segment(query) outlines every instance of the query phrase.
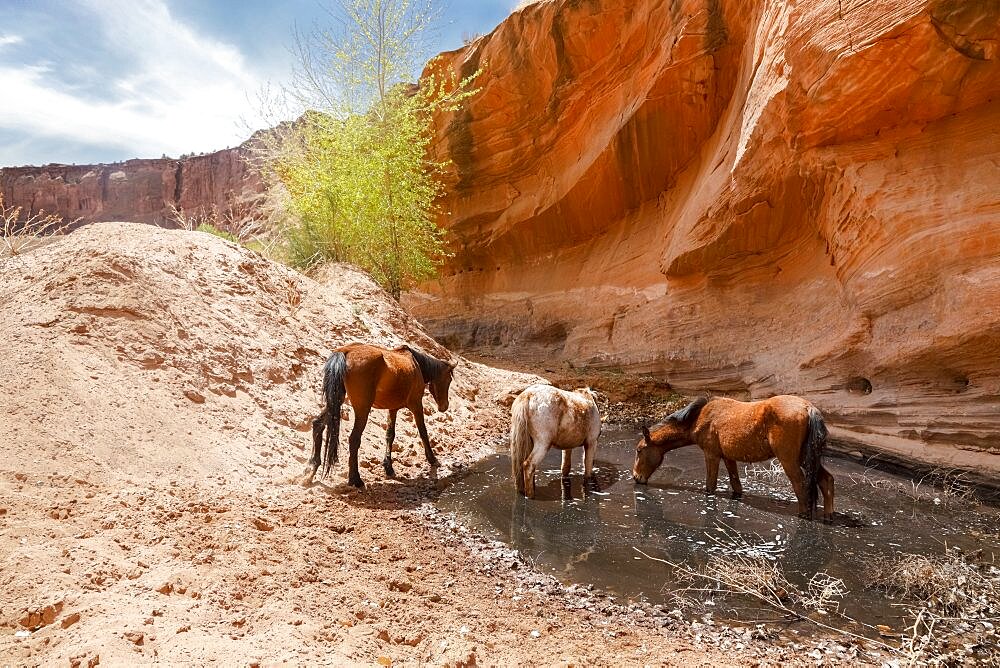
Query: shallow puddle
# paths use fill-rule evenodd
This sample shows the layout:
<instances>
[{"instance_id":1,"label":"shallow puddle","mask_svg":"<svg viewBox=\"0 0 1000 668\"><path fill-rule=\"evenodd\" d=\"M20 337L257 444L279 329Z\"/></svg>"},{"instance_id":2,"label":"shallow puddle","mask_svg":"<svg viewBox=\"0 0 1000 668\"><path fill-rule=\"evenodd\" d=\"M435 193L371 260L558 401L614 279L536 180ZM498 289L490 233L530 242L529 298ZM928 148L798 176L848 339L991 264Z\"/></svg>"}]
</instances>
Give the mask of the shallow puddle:
<instances>
[{"instance_id":1,"label":"shallow puddle","mask_svg":"<svg viewBox=\"0 0 1000 668\"><path fill-rule=\"evenodd\" d=\"M647 486L633 484L631 469L638 432L606 427L595 459L600 491L582 489L582 450L574 451L574 469L567 489L559 474L559 451L550 451L537 480L537 499L528 501L514 493L507 454L496 454L480 462L441 495L439 509L454 513L465 525L510 544L538 566L567 582L590 583L629 598L673 606L673 591L681 588L670 565L647 559L637 551L697 570L713 555L748 550L778 563L789 580L803 591L812 577L821 572L843 580L849 592L840 603L840 614L825 617L823 622L874 637L876 624L902 629L902 610L883 593L865 588L866 576L873 561L903 553L942 555L946 545L971 550L984 549L984 558L1000 557L1000 511L993 507L935 494L926 483L915 490L911 480L831 457L825 461L836 480L836 516L832 525L798 519L790 484L780 471L747 476L746 465L740 465L744 488L743 500L730 500L725 469L720 474L718 497L704 495L704 459L696 446L671 452ZM779 614L749 599L716 598L711 608L716 618L750 623L777 619Z\"/></svg>"}]
</instances>

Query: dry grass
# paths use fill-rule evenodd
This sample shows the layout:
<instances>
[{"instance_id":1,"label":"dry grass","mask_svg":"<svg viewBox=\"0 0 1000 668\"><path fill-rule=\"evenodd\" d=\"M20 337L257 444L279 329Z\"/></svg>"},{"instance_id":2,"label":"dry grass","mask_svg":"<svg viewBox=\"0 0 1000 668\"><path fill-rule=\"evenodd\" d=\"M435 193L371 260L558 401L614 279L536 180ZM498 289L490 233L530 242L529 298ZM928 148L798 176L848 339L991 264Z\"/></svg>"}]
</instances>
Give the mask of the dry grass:
<instances>
[{"instance_id":1,"label":"dry grass","mask_svg":"<svg viewBox=\"0 0 1000 668\"><path fill-rule=\"evenodd\" d=\"M743 476L744 480L749 481L758 481L772 483L780 482L787 479L784 469L775 458L766 463L757 463L749 465L744 469Z\"/></svg>"},{"instance_id":2,"label":"dry grass","mask_svg":"<svg viewBox=\"0 0 1000 668\"><path fill-rule=\"evenodd\" d=\"M23 206L7 206L0 192L0 222L3 245L0 253L0 257L13 257L38 244L46 237L64 233L67 226L60 215L46 214L43 209L22 219Z\"/></svg>"},{"instance_id":3,"label":"dry grass","mask_svg":"<svg viewBox=\"0 0 1000 668\"><path fill-rule=\"evenodd\" d=\"M995 629L1000 623L1000 568L994 563L978 563L976 555L966 555L953 549L938 557L908 554L876 563L869 574L870 587L889 593L900 600L899 605L907 610L911 623L903 637L901 650L910 665L957 665L969 661L1000 664L1000 640Z\"/></svg>"},{"instance_id":4,"label":"dry grass","mask_svg":"<svg viewBox=\"0 0 1000 668\"><path fill-rule=\"evenodd\" d=\"M201 211L190 213L172 204L169 205L170 217L173 223L183 230L193 231L203 227L212 228L226 233L239 243L244 245L261 235L264 231L263 222L252 202L231 197L224 210L214 204L207 212Z\"/></svg>"},{"instance_id":5,"label":"dry grass","mask_svg":"<svg viewBox=\"0 0 1000 668\"><path fill-rule=\"evenodd\" d=\"M956 505L975 501L975 486L968 480L967 473L959 470L938 468L931 471L918 479L901 482L876 475L875 469L867 468L861 474L849 474L848 479L856 485L866 485L875 489L893 491L908 497L914 501L931 502L937 505Z\"/></svg>"},{"instance_id":6,"label":"dry grass","mask_svg":"<svg viewBox=\"0 0 1000 668\"><path fill-rule=\"evenodd\" d=\"M786 578L778 560L768 554L765 540L758 535L753 542L725 525L719 525L721 537L709 536L723 550L723 554L714 555L699 569L654 558L638 550L643 556L673 566L678 581L686 585L678 594L698 593L724 597L734 595L745 596L756 600L792 617L805 618L809 611L825 612L838 609L840 600L848 593L842 580L821 572L814 576L805 591L801 591Z\"/></svg>"}]
</instances>

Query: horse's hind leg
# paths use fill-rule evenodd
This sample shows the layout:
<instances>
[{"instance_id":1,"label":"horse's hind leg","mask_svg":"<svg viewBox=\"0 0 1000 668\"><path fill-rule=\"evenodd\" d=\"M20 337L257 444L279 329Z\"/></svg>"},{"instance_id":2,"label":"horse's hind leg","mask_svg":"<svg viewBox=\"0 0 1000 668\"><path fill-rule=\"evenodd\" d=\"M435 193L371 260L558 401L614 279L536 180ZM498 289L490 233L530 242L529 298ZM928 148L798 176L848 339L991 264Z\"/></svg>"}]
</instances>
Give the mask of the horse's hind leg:
<instances>
[{"instance_id":1,"label":"horse's hind leg","mask_svg":"<svg viewBox=\"0 0 1000 668\"><path fill-rule=\"evenodd\" d=\"M569 477L571 471L572 455L572 449L563 449L562 452L562 463L561 472L563 477Z\"/></svg>"},{"instance_id":2,"label":"horse's hind leg","mask_svg":"<svg viewBox=\"0 0 1000 668\"><path fill-rule=\"evenodd\" d=\"M820 466L818 474L818 485L823 496L824 512L824 521L831 522L833 518L834 494L834 477L824 467Z\"/></svg>"},{"instance_id":3,"label":"horse's hind leg","mask_svg":"<svg viewBox=\"0 0 1000 668\"><path fill-rule=\"evenodd\" d=\"M388 478L394 478L395 474L392 461L392 447L395 436L395 430L397 414L397 410L390 410L388 424L386 432L386 443L385 456L383 462L385 473Z\"/></svg>"},{"instance_id":4,"label":"horse's hind leg","mask_svg":"<svg viewBox=\"0 0 1000 668\"><path fill-rule=\"evenodd\" d=\"M360 489L364 489L364 484L360 476L358 458L363 433L366 426L371 408L362 404L354 406L355 416L354 424L349 439L349 471L348 484L356 487Z\"/></svg>"},{"instance_id":5,"label":"horse's hind leg","mask_svg":"<svg viewBox=\"0 0 1000 668\"><path fill-rule=\"evenodd\" d=\"M523 464L525 489L525 496L528 498L534 498L535 494L535 473L542 462L549 448L549 442L538 439L534 442L534 446L532 451L527 459Z\"/></svg>"},{"instance_id":6,"label":"horse's hind leg","mask_svg":"<svg viewBox=\"0 0 1000 668\"><path fill-rule=\"evenodd\" d=\"M714 495L716 491L717 485L720 456L706 452L705 454L706 468L706 482L705 493L709 495Z\"/></svg>"},{"instance_id":7,"label":"horse's hind leg","mask_svg":"<svg viewBox=\"0 0 1000 668\"><path fill-rule=\"evenodd\" d=\"M804 475L797 461L786 461L779 458L782 467L790 481L798 501L798 513L800 517L810 519L810 509L808 508L807 493Z\"/></svg>"},{"instance_id":8,"label":"horse's hind leg","mask_svg":"<svg viewBox=\"0 0 1000 668\"><path fill-rule=\"evenodd\" d=\"M341 416L339 409L327 408L326 452L325 456L324 477L328 475L337 459L336 450L339 445L339 436Z\"/></svg>"},{"instance_id":9,"label":"horse's hind leg","mask_svg":"<svg viewBox=\"0 0 1000 668\"><path fill-rule=\"evenodd\" d=\"M725 464L729 475L730 485L732 498L737 499L742 498L742 486L739 476L738 465L736 461L731 459L724 459Z\"/></svg>"},{"instance_id":10,"label":"horse's hind leg","mask_svg":"<svg viewBox=\"0 0 1000 668\"><path fill-rule=\"evenodd\" d=\"M584 480L585 488L588 483L596 492L598 489L596 478L593 473L593 463L596 455L597 441L587 441L584 445Z\"/></svg>"},{"instance_id":11,"label":"horse's hind leg","mask_svg":"<svg viewBox=\"0 0 1000 668\"><path fill-rule=\"evenodd\" d=\"M312 456L309 462L312 468L309 480L311 482L317 471L321 463L322 444L323 440L323 434L326 424L328 412L329 408L324 408L323 412L313 420L312 426L313 442L313 449Z\"/></svg>"}]
</instances>

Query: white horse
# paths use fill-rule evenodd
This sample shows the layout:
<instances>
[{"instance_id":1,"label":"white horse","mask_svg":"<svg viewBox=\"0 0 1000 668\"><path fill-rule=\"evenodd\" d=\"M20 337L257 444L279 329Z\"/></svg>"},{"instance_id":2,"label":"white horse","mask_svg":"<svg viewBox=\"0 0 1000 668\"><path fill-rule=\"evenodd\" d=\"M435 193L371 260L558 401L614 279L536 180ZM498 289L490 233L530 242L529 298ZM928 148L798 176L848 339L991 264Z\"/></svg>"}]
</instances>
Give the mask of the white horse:
<instances>
[{"instance_id":1,"label":"white horse","mask_svg":"<svg viewBox=\"0 0 1000 668\"><path fill-rule=\"evenodd\" d=\"M549 385L531 385L517 397L512 406L510 442L512 473L517 491L532 499L535 493L534 475L551 446L562 450L562 476L569 477L572 448L583 446L585 450L585 483L593 480L592 468L601 428L600 416L593 392L588 387L566 392Z\"/></svg>"}]
</instances>

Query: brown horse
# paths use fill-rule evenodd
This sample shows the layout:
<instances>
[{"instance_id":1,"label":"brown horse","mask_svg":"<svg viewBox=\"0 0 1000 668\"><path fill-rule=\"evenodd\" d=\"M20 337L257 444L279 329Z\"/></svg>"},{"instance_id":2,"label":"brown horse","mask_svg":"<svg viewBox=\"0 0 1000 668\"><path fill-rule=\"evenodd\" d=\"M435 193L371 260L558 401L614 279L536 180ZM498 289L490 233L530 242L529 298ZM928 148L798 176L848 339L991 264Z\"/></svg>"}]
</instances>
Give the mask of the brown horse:
<instances>
[{"instance_id":1,"label":"brown horse","mask_svg":"<svg viewBox=\"0 0 1000 668\"><path fill-rule=\"evenodd\" d=\"M407 345L391 350L371 345L353 343L335 350L324 366L323 392L325 403L323 410L313 421L313 446L311 481L319 467L324 429L327 433L324 475L329 474L332 465L338 461L339 434L342 404L346 394L355 412L355 422L349 438L349 484L359 488L365 487L358 470L358 456L362 435L372 408L387 409L389 413L383 464L387 477L394 477L391 448L395 437L396 416L399 409L407 408L413 415L427 460L432 467L438 465L427 434L422 406L423 391L428 386L440 412L448 411L449 389L456 363L440 360Z\"/></svg>"},{"instance_id":2,"label":"brown horse","mask_svg":"<svg viewBox=\"0 0 1000 668\"><path fill-rule=\"evenodd\" d=\"M834 477L821 465L827 432L821 413L806 400L795 396L783 395L761 401L743 402L725 398L699 399L671 415L660 425L650 430L643 426L643 439L638 442L633 473L634 481L644 484L660 465L666 452L695 443L703 450L706 463L706 493L715 494L720 459L724 461L729 474L733 499L743 495L736 462L758 462L777 457L796 492L800 516L812 518L820 489L824 499L824 519L830 521L833 515Z\"/></svg>"}]
</instances>

